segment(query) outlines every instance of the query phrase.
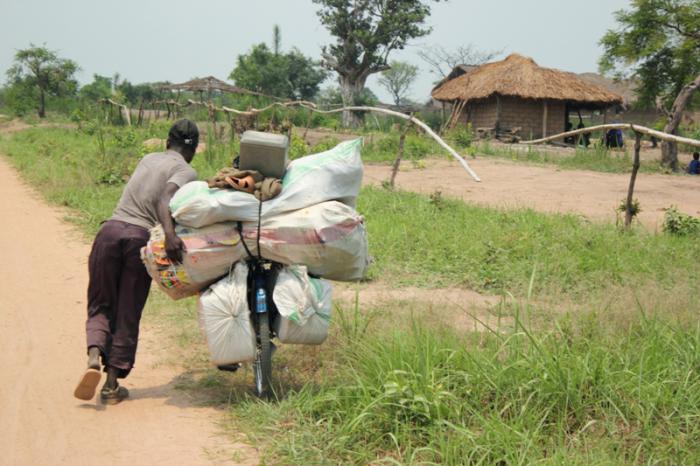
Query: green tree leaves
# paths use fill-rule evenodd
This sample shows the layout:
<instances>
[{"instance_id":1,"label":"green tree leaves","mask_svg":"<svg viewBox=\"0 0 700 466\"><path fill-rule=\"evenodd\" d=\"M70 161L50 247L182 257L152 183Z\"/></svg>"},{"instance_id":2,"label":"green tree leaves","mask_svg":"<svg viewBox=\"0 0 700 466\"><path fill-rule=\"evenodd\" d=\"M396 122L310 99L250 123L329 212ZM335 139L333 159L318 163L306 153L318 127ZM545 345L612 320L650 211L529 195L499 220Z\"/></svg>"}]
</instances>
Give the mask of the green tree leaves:
<instances>
[{"instance_id":1,"label":"green tree leaves","mask_svg":"<svg viewBox=\"0 0 700 466\"><path fill-rule=\"evenodd\" d=\"M409 63L396 61L392 61L388 70L383 70L379 79L379 84L387 90L392 95L395 105L398 106L405 102L408 93L418 73L418 67Z\"/></svg>"},{"instance_id":2,"label":"green tree leaves","mask_svg":"<svg viewBox=\"0 0 700 466\"><path fill-rule=\"evenodd\" d=\"M631 9L617 12L616 17L620 27L615 30L609 30L601 40L601 44L604 48L604 54L600 61L600 69L605 72L615 71L619 76L631 72L639 78L641 86L637 89L640 104L655 106L657 98L661 98L668 108L684 86L700 73L700 0L633 0Z\"/></svg>"},{"instance_id":3,"label":"green tree leaves","mask_svg":"<svg viewBox=\"0 0 700 466\"><path fill-rule=\"evenodd\" d=\"M238 86L258 92L283 98L308 100L314 97L318 91L320 84L327 78L327 72L321 68L317 62L305 56L296 47L286 53L281 53L281 41L279 27L275 26L273 41L273 51L264 43L254 45L249 53L238 56L236 66L229 76Z\"/></svg>"},{"instance_id":4,"label":"green tree leaves","mask_svg":"<svg viewBox=\"0 0 700 466\"><path fill-rule=\"evenodd\" d=\"M45 100L47 95L61 96L75 94L78 86L74 76L80 67L72 60L60 58L55 51L51 51L44 46L40 47L30 44L29 48L16 51L14 65L8 70L7 74L12 86L20 86L25 89L34 88L38 90L38 116L41 118L45 117Z\"/></svg>"}]
</instances>

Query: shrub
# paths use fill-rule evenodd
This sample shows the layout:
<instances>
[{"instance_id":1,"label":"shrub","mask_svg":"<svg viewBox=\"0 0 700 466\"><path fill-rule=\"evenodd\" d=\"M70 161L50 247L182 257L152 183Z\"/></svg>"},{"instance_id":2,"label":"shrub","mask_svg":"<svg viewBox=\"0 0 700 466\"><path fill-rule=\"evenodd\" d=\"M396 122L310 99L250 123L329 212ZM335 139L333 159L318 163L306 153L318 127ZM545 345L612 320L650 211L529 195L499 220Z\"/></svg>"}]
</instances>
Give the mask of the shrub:
<instances>
[{"instance_id":1,"label":"shrub","mask_svg":"<svg viewBox=\"0 0 700 466\"><path fill-rule=\"evenodd\" d=\"M666 210L664 218L664 222L662 227L664 232L681 236L700 235L700 219L683 213L679 211L675 205Z\"/></svg>"}]
</instances>

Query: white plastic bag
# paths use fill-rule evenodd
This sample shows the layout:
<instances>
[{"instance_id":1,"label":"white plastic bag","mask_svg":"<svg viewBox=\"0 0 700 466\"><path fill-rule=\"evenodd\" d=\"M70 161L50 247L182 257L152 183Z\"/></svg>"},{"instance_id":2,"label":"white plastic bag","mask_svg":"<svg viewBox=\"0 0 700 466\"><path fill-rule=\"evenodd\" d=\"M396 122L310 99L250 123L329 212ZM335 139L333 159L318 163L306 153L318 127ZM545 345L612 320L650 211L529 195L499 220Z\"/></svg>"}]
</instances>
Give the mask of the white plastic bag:
<instances>
[{"instance_id":1,"label":"white plastic bag","mask_svg":"<svg viewBox=\"0 0 700 466\"><path fill-rule=\"evenodd\" d=\"M274 323L274 327L280 342L291 344L302 344L317 345L323 343L327 337L331 314L332 287L330 283L321 279L310 278L305 266L286 266L279 272L273 294L273 299L279 314Z\"/></svg>"},{"instance_id":2,"label":"white plastic bag","mask_svg":"<svg viewBox=\"0 0 700 466\"><path fill-rule=\"evenodd\" d=\"M328 151L303 157L293 161L289 165L282 181L282 192L276 197L263 203L261 213L263 219L283 213L297 210L328 201L335 200L354 208L360 190L363 170L360 154L362 139L345 141ZM170 203L170 209L174 218L178 224L194 227L200 227L228 221L257 221L258 217L259 201L251 194L235 190L208 188L207 183L202 181L195 181L185 185L176 192Z\"/></svg>"},{"instance_id":3,"label":"white plastic bag","mask_svg":"<svg viewBox=\"0 0 700 466\"><path fill-rule=\"evenodd\" d=\"M306 265L310 273L329 279L341 281L353 281L363 278L369 261L367 236L363 217L350 207L339 202L331 201L312 206L298 211L290 212L263 219L261 226L260 245L263 257L280 263ZM248 256L241 242L236 223L230 222L208 226L201 229L177 226L176 233L186 245L182 264L172 264L165 254L163 230L159 227L152 230L150 240L142 252L142 258L151 277L171 298L178 299L195 294L207 285L227 273L232 264ZM257 222L243 222L243 233L245 242L252 254L257 256Z\"/></svg>"},{"instance_id":4,"label":"white plastic bag","mask_svg":"<svg viewBox=\"0 0 700 466\"><path fill-rule=\"evenodd\" d=\"M250 318L246 295L248 268L245 263L239 262L235 266L231 274L214 284L201 295L199 299L198 311L200 327L205 335L210 353L212 363L216 365L230 364L254 360L256 352L256 340L254 331Z\"/></svg>"}]
</instances>

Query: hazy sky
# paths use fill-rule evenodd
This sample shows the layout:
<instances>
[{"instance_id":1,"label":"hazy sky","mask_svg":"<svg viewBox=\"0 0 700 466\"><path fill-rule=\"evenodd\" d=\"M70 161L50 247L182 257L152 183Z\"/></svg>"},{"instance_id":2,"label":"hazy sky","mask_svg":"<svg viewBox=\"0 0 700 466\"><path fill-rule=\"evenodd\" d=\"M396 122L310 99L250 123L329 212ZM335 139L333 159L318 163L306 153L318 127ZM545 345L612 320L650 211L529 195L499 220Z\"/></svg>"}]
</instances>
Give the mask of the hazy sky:
<instances>
[{"instance_id":1,"label":"hazy sky","mask_svg":"<svg viewBox=\"0 0 700 466\"><path fill-rule=\"evenodd\" d=\"M3 82L16 50L33 44L42 44L59 51L61 56L75 60L82 68L78 78L83 83L90 82L94 73L110 76L116 72L132 82L168 80L179 82L198 76L213 75L225 80L234 66L236 55L247 52L254 43L271 41L273 24L281 26L283 50L295 46L307 55L319 57L321 47L332 39L317 19L315 5L309 0L204 0L185 2L174 0L122 0L115 2L96 0L0 0L0 78ZM598 43L605 31L615 26L613 12L629 5L629 0L452 0L435 4L428 23L434 28L431 34L417 40L406 49L393 54L391 58L408 61L421 67L419 77L412 91L412 98L425 101L436 78L415 53L423 45L440 44L448 48L471 43L479 50L503 50L505 54L516 52L530 56L541 65L576 72L596 71L601 50ZM380 89L375 78L370 78L368 86L384 100L390 100L387 93Z\"/></svg>"}]
</instances>

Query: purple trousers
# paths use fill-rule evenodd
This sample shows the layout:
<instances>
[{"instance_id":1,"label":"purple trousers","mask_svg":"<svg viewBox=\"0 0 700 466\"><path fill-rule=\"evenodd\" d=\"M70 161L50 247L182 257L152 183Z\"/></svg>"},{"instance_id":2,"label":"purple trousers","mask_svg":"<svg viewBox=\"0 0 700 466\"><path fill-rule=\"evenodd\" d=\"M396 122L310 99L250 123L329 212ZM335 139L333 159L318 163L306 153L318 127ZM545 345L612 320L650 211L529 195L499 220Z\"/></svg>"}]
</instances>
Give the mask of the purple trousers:
<instances>
[{"instance_id":1,"label":"purple trousers","mask_svg":"<svg viewBox=\"0 0 700 466\"><path fill-rule=\"evenodd\" d=\"M141 315L149 292L151 280L140 258L140 249L145 246L149 238L149 232L142 227L116 220L108 220L102 226L94 240L89 258L88 315L86 326L87 346L100 348L104 366L119 369L119 377L123 378L127 376L134 365Z\"/></svg>"}]
</instances>

